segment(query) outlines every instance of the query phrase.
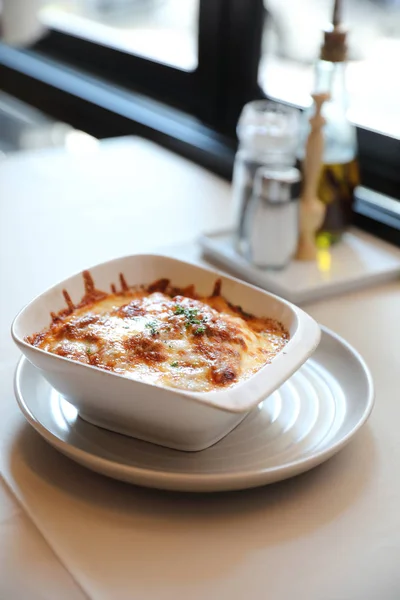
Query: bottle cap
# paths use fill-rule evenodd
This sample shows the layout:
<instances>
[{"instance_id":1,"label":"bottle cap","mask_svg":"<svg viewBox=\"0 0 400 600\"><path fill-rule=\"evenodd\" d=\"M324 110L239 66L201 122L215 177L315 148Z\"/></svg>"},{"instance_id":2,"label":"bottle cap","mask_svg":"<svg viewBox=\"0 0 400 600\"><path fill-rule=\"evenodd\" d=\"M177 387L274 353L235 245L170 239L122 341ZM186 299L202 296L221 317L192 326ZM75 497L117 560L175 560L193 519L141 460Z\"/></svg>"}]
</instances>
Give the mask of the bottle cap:
<instances>
[{"instance_id":1,"label":"bottle cap","mask_svg":"<svg viewBox=\"0 0 400 600\"><path fill-rule=\"evenodd\" d=\"M324 31L324 42L321 48L320 59L331 62L344 62L347 58L347 30L340 25L328 30L328 29Z\"/></svg>"},{"instance_id":2,"label":"bottle cap","mask_svg":"<svg viewBox=\"0 0 400 600\"><path fill-rule=\"evenodd\" d=\"M321 48L320 59L331 62L344 62L347 58L347 31L341 22L341 0L335 0L334 4L332 21L332 25L324 31L324 42Z\"/></svg>"}]
</instances>

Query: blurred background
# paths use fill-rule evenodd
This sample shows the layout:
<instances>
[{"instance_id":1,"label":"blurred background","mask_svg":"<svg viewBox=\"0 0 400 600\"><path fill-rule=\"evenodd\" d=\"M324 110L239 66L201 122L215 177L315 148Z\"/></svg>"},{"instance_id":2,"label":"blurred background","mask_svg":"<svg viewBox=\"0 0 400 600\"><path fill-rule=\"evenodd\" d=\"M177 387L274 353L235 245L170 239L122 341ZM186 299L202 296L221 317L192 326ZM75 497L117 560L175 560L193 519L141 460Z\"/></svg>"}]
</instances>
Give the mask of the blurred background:
<instances>
[{"instance_id":1,"label":"blurred background","mask_svg":"<svg viewBox=\"0 0 400 600\"><path fill-rule=\"evenodd\" d=\"M303 108L309 103L313 84L314 67L322 40L322 31L331 19L333 0L174 0L3 0L0 7L2 40L0 47L0 151L5 154L23 149L88 143L93 139L137 133L165 145L227 178L231 176L236 142L236 123L244 103L252 99L266 97ZM344 0L343 19L349 30L349 56L347 82L350 98L350 118L357 125L361 169L364 184L376 191L399 197L400 86L397 77L400 48L400 0Z\"/></svg>"},{"instance_id":2,"label":"blurred background","mask_svg":"<svg viewBox=\"0 0 400 600\"><path fill-rule=\"evenodd\" d=\"M357 124L384 132L390 135L400 136L400 87L394 75L400 55L400 0L347 0L343 6L344 20L349 29L349 61L347 77L347 85L351 100L351 118ZM267 0L266 9L270 17L265 26L263 38L263 50L260 66L260 83L267 94L302 106L307 103L307 96L313 84L313 74L312 65L318 52L321 41L320 29L325 25L330 16L332 3L328 0Z\"/></svg>"}]
</instances>

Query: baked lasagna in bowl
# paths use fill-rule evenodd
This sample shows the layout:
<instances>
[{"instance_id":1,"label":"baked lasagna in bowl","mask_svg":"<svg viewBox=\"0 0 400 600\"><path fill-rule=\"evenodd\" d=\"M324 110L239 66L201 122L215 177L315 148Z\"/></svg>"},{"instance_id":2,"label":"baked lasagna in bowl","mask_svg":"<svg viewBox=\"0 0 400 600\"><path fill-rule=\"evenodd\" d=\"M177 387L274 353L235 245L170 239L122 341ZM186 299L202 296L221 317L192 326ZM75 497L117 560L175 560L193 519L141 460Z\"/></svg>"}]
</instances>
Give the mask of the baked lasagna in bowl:
<instances>
[{"instance_id":1,"label":"baked lasagna in bowl","mask_svg":"<svg viewBox=\"0 0 400 600\"><path fill-rule=\"evenodd\" d=\"M199 450L208 447L226 435L256 406L279 386L307 359L317 346L320 334L318 325L300 309L281 299L234 279L203 268L162 256L136 255L98 265L55 286L31 302L16 318L12 327L12 335L25 356L40 370L53 387L77 408L81 417L97 425L152 442L183 450Z\"/></svg>"}]
</instances>

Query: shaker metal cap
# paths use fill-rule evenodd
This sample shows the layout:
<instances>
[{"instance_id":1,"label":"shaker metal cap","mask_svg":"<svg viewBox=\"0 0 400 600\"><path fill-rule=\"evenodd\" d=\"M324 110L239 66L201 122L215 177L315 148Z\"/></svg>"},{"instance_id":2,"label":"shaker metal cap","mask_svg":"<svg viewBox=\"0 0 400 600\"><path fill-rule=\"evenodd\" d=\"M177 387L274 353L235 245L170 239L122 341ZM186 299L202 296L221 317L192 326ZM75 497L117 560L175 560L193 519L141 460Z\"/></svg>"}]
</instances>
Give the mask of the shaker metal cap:
<instances>
[{"instance_id":1,"label":"shaker metal cap","mask_svg":"<svg viewBox=\"0 0 400 600\"><path fill-rule=\"evenodd\" d=\"M267 167L260 167L256 172L254 182L254 194L266 201L272 203L282 203L298 199L300 195L300 189L301 175L299 170L295 168L275 169L271 169Z\"/></svg>"}]
</instances>

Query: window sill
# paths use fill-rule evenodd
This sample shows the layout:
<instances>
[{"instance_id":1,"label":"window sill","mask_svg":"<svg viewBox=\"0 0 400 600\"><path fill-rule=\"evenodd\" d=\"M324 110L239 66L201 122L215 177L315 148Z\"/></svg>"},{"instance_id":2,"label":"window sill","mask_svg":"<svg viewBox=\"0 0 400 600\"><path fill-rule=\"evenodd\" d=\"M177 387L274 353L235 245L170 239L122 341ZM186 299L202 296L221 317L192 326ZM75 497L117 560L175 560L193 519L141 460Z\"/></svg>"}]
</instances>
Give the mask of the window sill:
<instances>
[{"instance_id":1,"label":"window sill","mask_svg":"<svg viewBox=\"0 0 400 600\"><path fill-rule=\"evenodd\" d=\"M0 43L0 69L1 89L39 109L53 118L61 120L98 138L113 137L123 135L139 135L156 142L182 155L226 178L231 178L236 143L203 124L198 119L137 92L128 90L56 60L50 59L30 50L19 50Z\"/></svg>"}]
</instances>

